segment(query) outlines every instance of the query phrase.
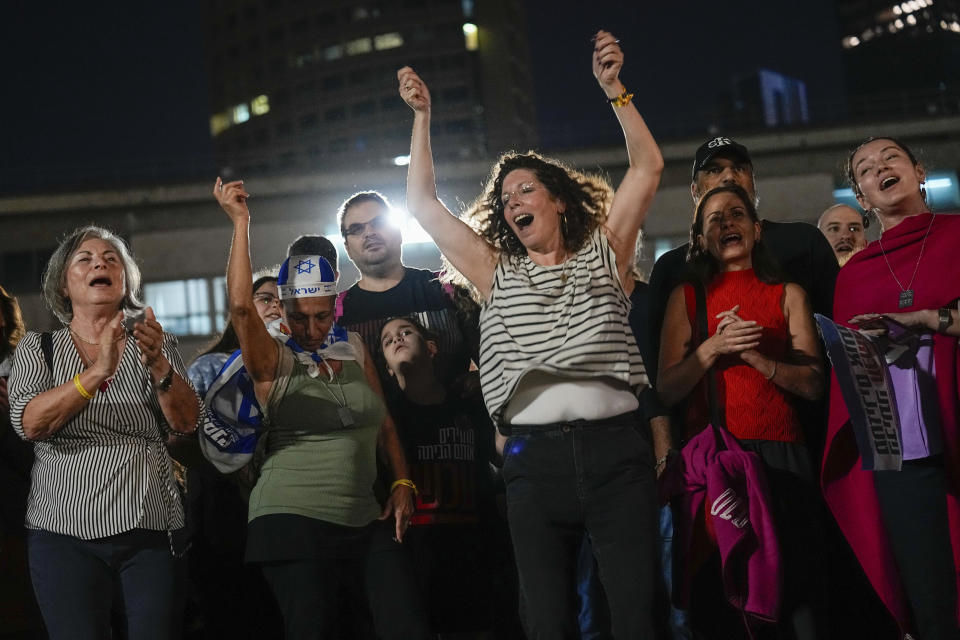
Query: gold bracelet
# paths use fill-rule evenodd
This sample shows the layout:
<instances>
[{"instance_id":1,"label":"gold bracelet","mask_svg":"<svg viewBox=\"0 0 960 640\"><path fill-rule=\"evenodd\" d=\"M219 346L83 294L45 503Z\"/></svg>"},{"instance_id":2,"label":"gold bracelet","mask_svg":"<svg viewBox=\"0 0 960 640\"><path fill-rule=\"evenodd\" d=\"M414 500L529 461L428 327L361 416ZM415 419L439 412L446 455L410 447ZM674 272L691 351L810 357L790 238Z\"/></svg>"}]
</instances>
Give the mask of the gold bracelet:
<instances>
[{"instance_id":1,"label":"gold bracelet","mask_svg":"<svg viewBox=\"0 0 960 640\"><path fill-rule=\"evenodd\" d=\"M617 97L608 99L611 105L615 107L622 107L630 103L635 94L629 93L627 89L624 87L621 93Z\"/></svg>"},{"instance_id":2,"label":"gold bracelet","mask_svg":"<svg viewBox=\"0 0 960 640\"><path fill-rule=\"evenodd\" d=\"M88 400L92 400L94 397L94 395L90 394L83 386L79 378L80 374L79 373L74 376L73 381L76 388L79 393L83 397Z\"/></svg>"},{"instance_id":3,"label":"gold bracelet","mask_svg":"<svg viewBox=\"0 0 960 640\"><path fill-rule=\"evenodd\" d=\"M404 478L395 480L391 485L390 490L391 494L395 488L399 486L405 486L410 488L413 492L416 497L418 494L418 490L416 486L412 480Z\"/></svg>"}]
</instances>

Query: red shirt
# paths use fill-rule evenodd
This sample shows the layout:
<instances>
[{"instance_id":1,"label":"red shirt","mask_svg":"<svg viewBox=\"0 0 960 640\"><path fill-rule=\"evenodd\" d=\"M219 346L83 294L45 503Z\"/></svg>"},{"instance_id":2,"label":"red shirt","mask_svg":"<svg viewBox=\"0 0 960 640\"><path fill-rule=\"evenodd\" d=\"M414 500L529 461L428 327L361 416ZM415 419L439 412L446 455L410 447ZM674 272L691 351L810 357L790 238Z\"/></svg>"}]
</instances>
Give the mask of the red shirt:
<instances>
[{"instance_id":1,"label":"red shirt","mask_svg":"<svg viewBox=\"0 0 960 640\"><path fill-rule=\"evenodd\" d=\"M713 366L717 381L718 400L726 427L736 438L796 442L803 442L802 429L788 394L736 355L719 356ZM719 321L715 316L740 304L738 314L742 319L755 321L764 328L757 352L778 361L785 361L789 348L788 328L783 311L784 284L766 284L758 280L753 269L720 273L708 286L706 292L708 329L711 335L716 332ZM710 421L705 376L693 391L687 410L686 434L688 438L702 430ZM687 314L691 324L694 343L698 344L703 341L698 335L696 313L696 298L692 286L684 285Z\"/></svg>"}]
</instances>

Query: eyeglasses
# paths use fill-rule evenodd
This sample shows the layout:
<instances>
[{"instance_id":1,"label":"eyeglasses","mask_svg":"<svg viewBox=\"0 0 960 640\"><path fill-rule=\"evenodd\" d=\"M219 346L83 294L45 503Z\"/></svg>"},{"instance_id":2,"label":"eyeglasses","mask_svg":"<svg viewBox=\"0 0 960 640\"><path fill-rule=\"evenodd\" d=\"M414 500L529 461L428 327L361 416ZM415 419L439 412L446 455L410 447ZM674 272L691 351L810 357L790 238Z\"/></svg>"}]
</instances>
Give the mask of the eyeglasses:
<instances>
[{"instance_id":1,"label":"eyeglasses","mask_svg":"<svg viewBox=\"0 0 960 640\"><path fill-rule=\"evenodd\" d=\"M342 230L344 238L352 235L357 236L362 235L366 230L368 226L373 231L377 231L389 225L389 220L384 213L373 218L366 222L359 222L351 224Z\"/></svg>"},{"instance_id":2,"label":"eyeglasses","mask_svg":"<svg viewBox=\"0 0 960 640\"><path fill-rule=\"evenodd\" d=\"M260 304L264 306L269 306L275 303L279 303L280 299L276 296L269 293L258 293L253 296L254 303Z\"/></svg>"},{"instance_id":3,"label":"eyeglasses","mask_svg":"<svg viewBox=\"0 0 960 640\"><path fill-rule=\"evenodd\" d=\"M528 182L520 185L519 189L511 192L503 191L501 193L501 200L503 205L506 206L511 198L516 196L519 193L526 194L535 191L537 186L535 182Z\"/></svg>"}]
</instances>

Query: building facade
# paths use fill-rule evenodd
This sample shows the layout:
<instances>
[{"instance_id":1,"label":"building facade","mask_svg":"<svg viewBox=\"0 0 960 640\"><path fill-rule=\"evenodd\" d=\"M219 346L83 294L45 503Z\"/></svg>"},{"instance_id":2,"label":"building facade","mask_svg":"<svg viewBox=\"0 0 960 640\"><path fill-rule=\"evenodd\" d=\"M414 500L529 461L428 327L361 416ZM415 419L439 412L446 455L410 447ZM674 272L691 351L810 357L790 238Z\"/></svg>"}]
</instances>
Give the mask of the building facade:
<instances>
[{"instance_id":1,"label":"building facade","mask_svg":"<svg viewBox=\"0 0 960 640\"><path fill-rule=\"evenodd\" d=\"M347 161L359 169L402 163L409 150L410 111L397 94L396 71L409 64L424 78L432 94L434 150L438 158L468 159L497 153L504 149L536 147L536 125L522 2L518 0L325 0L319 3L300 0L205 0L204 7L205 54L209 88L210 126L216 160L225 177L306 173L340 167Z\"/></svg>"}]
</instances>

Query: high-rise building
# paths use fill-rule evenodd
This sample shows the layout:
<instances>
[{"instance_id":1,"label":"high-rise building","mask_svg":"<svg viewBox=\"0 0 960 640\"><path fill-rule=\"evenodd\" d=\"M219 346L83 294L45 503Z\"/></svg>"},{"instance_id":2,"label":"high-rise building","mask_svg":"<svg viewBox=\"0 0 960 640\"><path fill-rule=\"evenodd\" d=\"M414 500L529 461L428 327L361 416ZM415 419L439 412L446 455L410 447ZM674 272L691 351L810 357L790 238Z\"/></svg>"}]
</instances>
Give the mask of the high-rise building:
<instances>
[{"instance_id":1,"label":"high-rise building","mask_svg":"<svg viewBox=\"0 0 960 640\"><path fill-rule=\"evenodd\" d=\"M536 145L536 128L522 0L341 0L206 0L204 7L206 63L210 89L210 127L217 163L227 175L298 173L348 166L373 167L402 162L409 151L410 112L397 93L396 70L411 65L427 82L433 99L433 137L435 155L467 158L496 153L506 148L530 148Z\"/></svg>"},{"instance_id":2,"label":"high-rise building","mask_svg":"<svg viewBox=\"0 0 960 640\"><path fill-rule=\"evenodd\" d=\"M855 112L873 112L878 114L919 110L926 113L957 112L960 107L960 0L836 0L846 68L846 78L851 105Z\"/></svg>"}]
</instances>

